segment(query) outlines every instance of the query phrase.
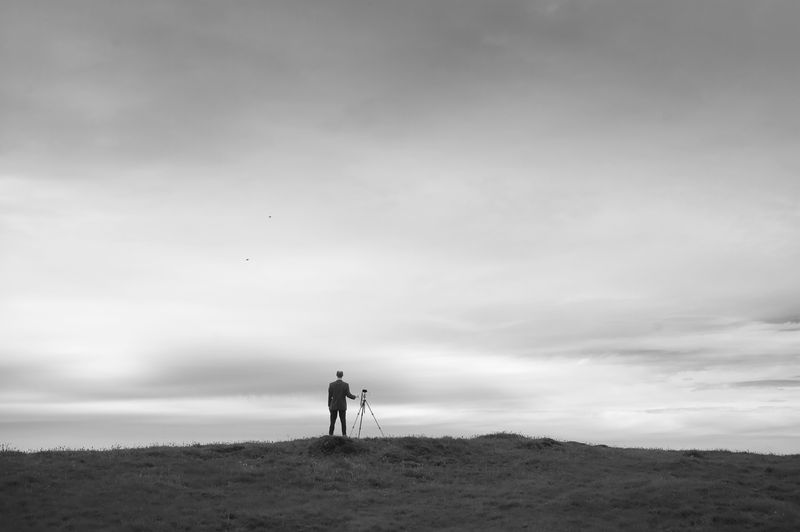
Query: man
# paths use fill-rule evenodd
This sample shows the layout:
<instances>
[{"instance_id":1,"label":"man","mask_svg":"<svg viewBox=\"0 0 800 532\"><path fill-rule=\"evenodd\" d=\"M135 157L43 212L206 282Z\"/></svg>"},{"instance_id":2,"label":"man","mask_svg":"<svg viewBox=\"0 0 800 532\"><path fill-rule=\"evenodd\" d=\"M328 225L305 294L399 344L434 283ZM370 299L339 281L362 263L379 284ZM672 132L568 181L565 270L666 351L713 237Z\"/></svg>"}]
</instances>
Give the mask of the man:
<instances>
[{"instance_id":1,"label":"man","mask_svg":"<svg viewBox=\"0 0 800 532\"><path fill-rule=\"evenodd\" d=\"M337 415L341 423L342 435L346 437L346 420L347 398L356 399L356 396L350 393L349 384L342 380L343 374L342 370L336 372L337 380L329 384L328 393L328 407L330 411L330 420L329 435L333 436Z\"/></svg>"}]
</instances>

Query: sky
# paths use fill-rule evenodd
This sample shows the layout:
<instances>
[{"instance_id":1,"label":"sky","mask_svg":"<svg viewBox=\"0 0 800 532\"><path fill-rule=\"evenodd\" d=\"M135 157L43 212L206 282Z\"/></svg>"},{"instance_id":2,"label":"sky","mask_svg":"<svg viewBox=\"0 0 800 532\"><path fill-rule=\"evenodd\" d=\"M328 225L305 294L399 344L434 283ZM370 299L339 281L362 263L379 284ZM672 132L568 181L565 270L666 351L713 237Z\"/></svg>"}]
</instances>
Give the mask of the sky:
<instances>
[{"instance_id":1,"label":"sky","mask_svg":"<svg viewBox=\"0 0 800 532\"><path fill-rule=\"evenodd\" d=\"M800 454L800 105L800 4L792 0L319 0L140 0L0 0L0 446L29 450L304 438L327 433L327 385L341 368L352 390L368 389L369 404L385 435L468 436L502 431L626 447L726 449ZM362 435L380 435L368 413ZM359 402L351 400L347 424L352 424Z\"/></svg>"}]
</instances>

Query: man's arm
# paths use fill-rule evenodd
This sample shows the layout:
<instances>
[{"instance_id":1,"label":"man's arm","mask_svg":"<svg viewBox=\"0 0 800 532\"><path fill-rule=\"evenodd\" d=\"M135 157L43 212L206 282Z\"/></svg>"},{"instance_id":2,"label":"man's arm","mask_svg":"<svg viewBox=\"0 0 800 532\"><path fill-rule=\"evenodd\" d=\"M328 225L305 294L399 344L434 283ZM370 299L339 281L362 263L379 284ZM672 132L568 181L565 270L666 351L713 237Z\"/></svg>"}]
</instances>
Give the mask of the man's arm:
<instances>
[{"instance_id":1,"label":"man's arm","mask_svg":"<svg viewBox=\"0 0 800 532\"><path fill-rule=\"evenodd\" d=\"M351 399L356 399L356 396L350 393L349 384L346 384L345 391L346 395Z\"/></svg>"},{"instance_id":2,"label":"man's arm","mask_svg":"<svg viewBox=\"0 0 800 532\"><path fill-rule=\"evenodd\" d=\"M329 385L327 397L327 403L329 408L330 408L332 397L332 386L330 383Z\"/></svg>"}]
</instances>

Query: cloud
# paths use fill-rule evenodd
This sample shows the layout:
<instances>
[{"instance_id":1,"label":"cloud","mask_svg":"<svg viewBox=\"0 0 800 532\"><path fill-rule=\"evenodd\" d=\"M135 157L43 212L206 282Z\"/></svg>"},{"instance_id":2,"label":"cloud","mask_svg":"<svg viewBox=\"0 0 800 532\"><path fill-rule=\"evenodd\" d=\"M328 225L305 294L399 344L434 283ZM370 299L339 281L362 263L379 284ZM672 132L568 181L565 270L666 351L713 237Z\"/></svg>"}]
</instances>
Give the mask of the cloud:
<instances>
[{"instance_id":1,"label":"cloud","mask_svg":"<svg viewBox=\"0 0 800 532\"><path fill-rule=\"evenodd\" d=\"M760 129L766 112L773 126L791 120L790 92L780 92L798 81L789 74L797 71L793 18L798 9L790 2L661 2L617 1L560 3L557 12L546 14L551 2L462 2L405 2L401 5L355 1L330 2L324 5L239 2L234 8L211 2L175 2L130 6L93 1L73 3L69 8L48 3L46 11L28 2L5 2L3 49L15 52L3 58L8 73L0 99L7 116L0 134L14 166L84 176L93 165L124 162L129 165L233 164L254 152L281 153L287 133L302 131L305 137L347 136L415 139L454 131L490 145L499 132L530 138L530 132L561 131L569 135L607 130L612 116L619 126L643 120L657 125L677 113L681 123L700 125L691 115L701 112L704 123L743 121Z\"/></svg>"},{"instance_id":2,"label":"cloud","mask_svg":"<svg viewBox=\"0 0 800 532\"><path fill-rule=\"evenodd\" d=\"M747 388L783 388L796 387L800 386L800 379L765 379L763 380L743 381L732 383L732 387Z\"/></svg>"},{"instance_id":3,"label":"cloud","mask_svg":"<svg viewBox=\"0 0 800 532\"><path fill-rule=\"evenodd\" d=\"M758 325L698 331L696 335L670 334L560 341L523 350L499 350L490 343L436 341L402 334L348 353L339 345L332 345L327 357L321 344L310 344L307 351L265 344L226 343L189 345L159 351L132 359L126 364L95 358L63 360L4 356L4 388L8 397L27 393L42 400L87 401L293 395L311 397L319 394L337 369L344 369L353 386L371 388L387 403L410 404L481 404L487 396L493 405L504 401L525 401L551 393L556 401L571 390L585 389L599 372L608 372L612 381L648 383L671 382L680 388L704 390L726 387L778 386L793 382L779 376L796 369L796 340L778 337ZM761 380L743 380L742 376L762 376ZM535 383L543 389L530 388L525 383Z\"/></svg>"},{"instance_id":4,"label":"cloud","mask_svg":"<svg viewBox=\"0 0 800 532\"><path fill-rule=\"evenodd\" d=\"M30 401L84 402L88 401L159 400L247 396L313 395L315 388L321 388L321 382L336 370L330 368L322 375L318 362L299 360L290 353L276 353L270 350L244 349L229 346L212 349L206 346L148 359L141 358L121 367L115 363L110 371L104 371L101 360L59 362L58 360L12 359L6 355L3 365L4 395L8 398L28 397ZM324 390L317 395L323 396Z\"/></svg>"}]
</instances>

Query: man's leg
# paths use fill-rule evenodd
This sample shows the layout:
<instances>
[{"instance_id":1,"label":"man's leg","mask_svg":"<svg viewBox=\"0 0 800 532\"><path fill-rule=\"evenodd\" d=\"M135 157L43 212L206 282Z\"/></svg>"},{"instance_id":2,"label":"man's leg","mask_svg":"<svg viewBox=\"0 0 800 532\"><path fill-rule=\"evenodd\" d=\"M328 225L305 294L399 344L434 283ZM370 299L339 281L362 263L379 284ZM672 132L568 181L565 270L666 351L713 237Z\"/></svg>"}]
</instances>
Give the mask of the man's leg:
<instances>
[{"instance_id":1,"label":"man's leg","mask_svg":"<svg viewBox=\"0 0 800 532\"><path fill-rule=\"evenodd\" d=\"M341 423L342 431L342 435L346 437L346 410L339 410L339 418Z\"/></svg>"},{"instance_id":2,"label":"man's leg","mask_svg":"<svg viewBox=\"0 0 800 532\"><path fill-rule=\"evenodd\" d=\"M330 418L329 435L331 435L332 436L334 431L337 414L337 410L330 410Z\"/></svg>"}]
</instances>

